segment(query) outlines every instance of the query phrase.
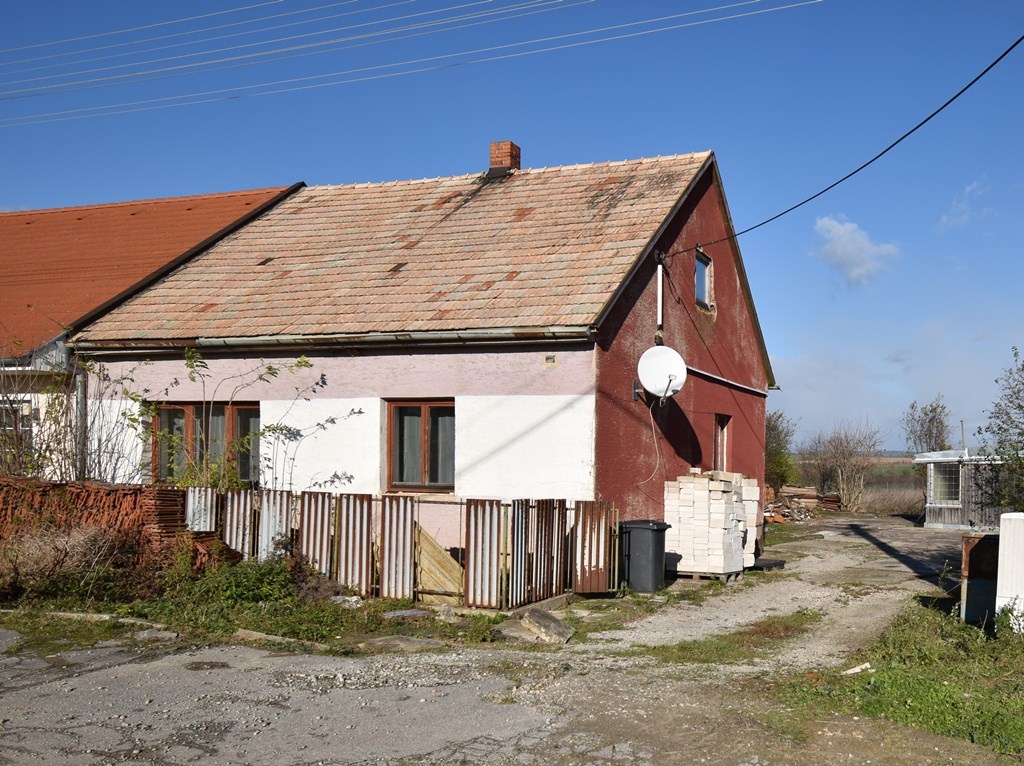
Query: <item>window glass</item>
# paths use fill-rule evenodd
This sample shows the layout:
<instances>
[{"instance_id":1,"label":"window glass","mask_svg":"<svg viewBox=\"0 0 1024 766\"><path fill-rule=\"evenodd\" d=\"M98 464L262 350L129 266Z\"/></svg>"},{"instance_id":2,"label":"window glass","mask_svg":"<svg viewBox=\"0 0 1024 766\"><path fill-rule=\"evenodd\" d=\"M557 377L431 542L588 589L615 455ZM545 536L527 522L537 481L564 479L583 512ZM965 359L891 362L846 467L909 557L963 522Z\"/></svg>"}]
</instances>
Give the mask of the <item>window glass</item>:
<instances>
[{"instance_id":1,"label":"window glass","mask_svg":"<svg viewBox=\"0 0 1024 766\"><path fill-rule=\"evenodd\" d=\"M429 484L454 485L454 456L455 412L452 406L435 406L430 408L430 459Z\"/></svg>"},{"instance_id":2,"label":"window glass","mask_svg":"<svg viewBox=\"0 0 1024 766\"><path fill-rule=\"evenodd\" d=\"M158 413L158 455L157 478L161 481L168 481L181 474L184 469L186 454L186 433L185 410L180 408L161 408Z\"/></svg>"},{"instance_id":3,"label":"window glass","mask_svg":"<svg viewBox=\"0 0 1024 766\"><path fill-rule=\"evenodd\" d=\"M256 487L259 483L260 462L259 458L260 452L259 436L260 426L260 412L258 407L244 407L236 409L235 439L237 446L237 468L240 479Z\"/></svg>"},{"instance_id":4,"label":"window glass","mask_svg":"<svg viewBox=\"0 0 1024 766\"><path fill-rule=\"evenodd\" d=\"M701 253L697 253L695 263L695 295L697 303L708 308L711 303L711 259Z\"/></svg>"},{"instance_id":5,"label":"window glass","mask_svg":"<svg viewBox=\"0 0 1024 766\"><path fill-rule=\"evenodd\" d=\"M420 406L399 406L394 409L393 463L395 483L410 484L421 484L422 448L422 415Z\"/></svg>"},{"instance_id":6,"label":"window glass","mask_svg":"<svg viewBox=\"0 0 1024 766\"><path fill-rule=\"evenodd\" d=\"M951 504L958 504L960 500L960 463L932 463L931 467L932 471L932 494L931 503L936 505Z\"/></svg>"}]
</instances>

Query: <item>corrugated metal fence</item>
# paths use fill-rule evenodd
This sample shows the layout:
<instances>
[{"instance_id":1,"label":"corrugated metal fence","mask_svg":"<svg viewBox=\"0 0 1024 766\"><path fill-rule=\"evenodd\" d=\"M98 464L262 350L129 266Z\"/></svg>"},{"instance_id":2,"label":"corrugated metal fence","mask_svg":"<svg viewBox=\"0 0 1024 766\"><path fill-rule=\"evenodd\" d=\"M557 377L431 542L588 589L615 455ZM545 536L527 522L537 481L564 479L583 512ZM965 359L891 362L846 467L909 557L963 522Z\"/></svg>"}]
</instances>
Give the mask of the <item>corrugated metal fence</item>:
<instances>
[{"instance_id":1,"label":"corrugated metal fence","mask_svg":"<svg viewBox=\"0 0 1024 766\"><path fill-rule=\"evenodd\" d=\"M420 554L425 534L420 515L431 514L430 504L413 497L305 492L296 497L287 492L234 490L220 493L204 488L189 488L186 495L186 525L193 531L218 532L226 545L246 557L269 558L283 539L291 542L316 570L359 595L415 600L438 592L419 585L430 557ZM511 609L567 592L606 592L617 587L617 511L605 502L568 502L564 500L518 500L508 503L495 500L466 499L457 502L463 545L448 550L462 568L462 593L450 591L440 595L459 598L466 606L493 609Z\"/></svg>"}]
</instances>

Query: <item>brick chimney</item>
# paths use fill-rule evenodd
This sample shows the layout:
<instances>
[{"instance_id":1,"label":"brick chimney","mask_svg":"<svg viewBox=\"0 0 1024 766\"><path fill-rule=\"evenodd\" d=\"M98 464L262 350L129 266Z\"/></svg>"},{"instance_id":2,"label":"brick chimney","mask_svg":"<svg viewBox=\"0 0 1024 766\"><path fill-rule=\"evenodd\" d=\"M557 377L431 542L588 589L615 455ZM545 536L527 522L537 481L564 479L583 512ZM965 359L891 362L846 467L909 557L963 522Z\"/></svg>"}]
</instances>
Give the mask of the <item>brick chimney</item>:
<instances>
[{"instance_id":1,"label":"brick chimney","mask_svg":"<svg viewBox=\"0 0 1024 766\"><path fill-rule=\"evenodd\" d=\"M490 168L487 174L487 178L495 178L509 175L512 171L520 169L521 155L520 147L511 141L499 141L490 143Z\"/></svg>"}]
</instances>

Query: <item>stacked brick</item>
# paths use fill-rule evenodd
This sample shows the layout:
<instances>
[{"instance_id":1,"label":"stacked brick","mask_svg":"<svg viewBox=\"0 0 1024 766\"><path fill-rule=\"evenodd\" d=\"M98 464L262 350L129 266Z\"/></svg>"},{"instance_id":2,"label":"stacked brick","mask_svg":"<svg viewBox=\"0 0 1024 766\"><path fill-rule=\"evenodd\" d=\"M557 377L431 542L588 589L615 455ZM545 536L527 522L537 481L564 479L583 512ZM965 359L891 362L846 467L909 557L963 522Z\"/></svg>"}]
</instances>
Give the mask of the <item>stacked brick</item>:
<instances>
[{"instance_id":1,"label":"stacked brick","mask_svg":"<svg viewBox=\"0 0 1024 766\"><path fill-rule=\"evenodd\" d=\"M682 574L728 575L737 573L754 564L757 541L762 525L760 502L760 489L756 480L725 472L713 472L708 474L698 473L680 477L674 482L665 482L665 521L672 526L666 531L666 567Z\"/></svg>"},{"instance_id":2,"label":"stacked brick","mask_svg":"<svg viewBox=\"0 0 1024 766\"><path fill-rule=\"evenodd\" d=\"M182 490L154 485L112 485L96 483L55 483L24 479L1 478L0 483L0 539L22 530L44 524L62 528L88 526L139 535L140 540L152 550L165 549L172 544L176 536L184 530L184 494Z\"/></svg>"}]
</instances>

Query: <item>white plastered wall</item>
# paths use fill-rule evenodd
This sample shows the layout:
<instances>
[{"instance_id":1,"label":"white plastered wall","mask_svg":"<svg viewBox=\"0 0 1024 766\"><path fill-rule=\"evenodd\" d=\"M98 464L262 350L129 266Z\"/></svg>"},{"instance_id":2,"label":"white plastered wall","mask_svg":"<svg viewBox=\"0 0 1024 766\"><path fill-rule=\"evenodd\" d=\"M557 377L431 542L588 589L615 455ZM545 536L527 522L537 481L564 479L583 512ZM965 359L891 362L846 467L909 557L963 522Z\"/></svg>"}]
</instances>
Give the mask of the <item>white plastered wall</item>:
<instances>
[{"instance_id":1,"label":"white plastered wall","mask_svg":"<svg viewBox=\"0 0 1024 766\"><path fill-rule=\"evenodd\" d=\"M283 425L293 434L293 438L265 436L260 447L263 466L262 483L264 487L297 491L312 489L340 492L379 493L381 489L380 478L380 460L383 455L380 399L374 398L348 398L299 401L266 400L259 403L262 428ZM332 480L336 475L343 480Z\"/></svg>"},{"instance_id":2,"label":"white plastered wall","mask_svg":"<svg viewBox=\"0 0 1024 766\"><path fill-rule=\"evenodd\" d=\"M594 499L594 452L595 398L589 395L456 396L456 429L455 446L456 492L460 497L537 498Z\"/></svg>"}]
</instances>

